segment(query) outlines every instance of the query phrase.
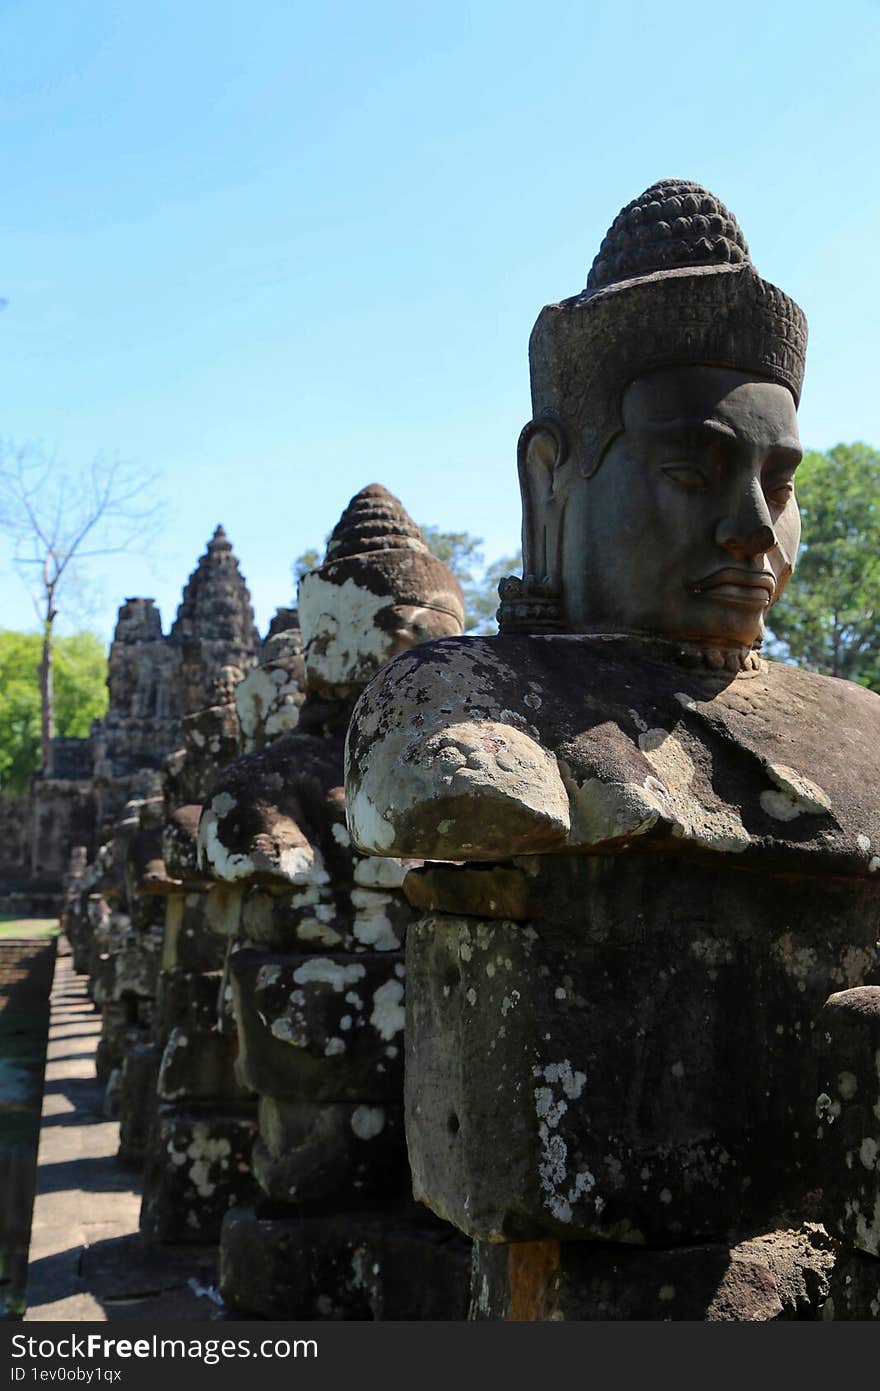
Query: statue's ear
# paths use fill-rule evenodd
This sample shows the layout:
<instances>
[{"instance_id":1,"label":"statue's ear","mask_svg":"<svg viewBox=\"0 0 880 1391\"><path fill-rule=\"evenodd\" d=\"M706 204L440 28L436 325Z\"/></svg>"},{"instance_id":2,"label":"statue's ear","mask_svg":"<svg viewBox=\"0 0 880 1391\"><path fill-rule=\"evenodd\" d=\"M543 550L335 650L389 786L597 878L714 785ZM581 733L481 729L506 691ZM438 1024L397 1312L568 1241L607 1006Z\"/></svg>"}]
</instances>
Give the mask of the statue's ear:
<instances>
[{"instance_id":1,"label":"statue's ear","mask_svg":"<svg viewBox=\"0 0 880 1391\"><path fill-rule=\"evenodd\" d=\"M558 553L561 536L561 520L568 488L568 450L562 426L555 418L547 416L531 420L521 432L518 445L518 463L523 515L522 541L523 545L523 578L549 583L554 589L558 587Z\"/></svg>"}]
</instances>

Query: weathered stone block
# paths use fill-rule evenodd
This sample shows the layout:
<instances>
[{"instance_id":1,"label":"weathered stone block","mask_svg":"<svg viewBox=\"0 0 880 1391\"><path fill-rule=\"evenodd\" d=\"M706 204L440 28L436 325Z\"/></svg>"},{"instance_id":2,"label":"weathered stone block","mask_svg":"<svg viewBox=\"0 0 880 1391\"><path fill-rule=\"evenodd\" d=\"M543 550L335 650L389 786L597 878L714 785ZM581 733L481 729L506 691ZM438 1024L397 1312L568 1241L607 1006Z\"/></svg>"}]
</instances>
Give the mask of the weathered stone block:
<instances>
[{"instance_id":1,"label":"weathered stone block","mask_svg":"<svg viewBox=\"0 0 880 1391\"><path fill-rule=\"evenodd\" d=\"M238 1312L270 1318L378 1320L465 1319L467 1311L471 1244L455 1232L421 1218L393 1212L378 1214L363 1213L311 1218L260 1218L251 1210L234 1209L224 1220L221 1244L220 1287L224 1300Z\"/></svg>"},{"instance_id":2,"label":"weathered stone block","mask_svg":"<svg viewBox=\"0 0 880 1391\"><path fill-rule=\"evenodd\" d=\"M680 857L670 877L661 855L533 860L532 921L527 925L437 914L411 927L408 942L407 1131L415 1194L448 1220L480 1239L588 1238L656 1243L722 1239L750 1224L767 1228L817 1213L812 1138L817 1124L815 1083L821 1012L829 980L844 986L877 975L877 948L867 879L863 889L827 878L784 878Z\"/></svg>"},{"instance_id":3,"label":"weathered stone block","mask_svg":"<svg viewBox=\"0 0 880 1391\"><path fill-rule=\"evenodd\" d=\"M196 838L201 805L197 803L191 803L174 809L165 822L162 833L162 852L166 870L171 877L181 881L199 878Z\"/></svg>"},{"instance_id":4,"label":"weathered stone block","mask_svg":"<svg viewBox=\"0 0 880 1391\"><path fill-rule=\"evenodd\" d=\"M404 1134L402 1105L384 1104L282 1102L263 1096L259 1104L259 1137L253 1151L253 1172L265 1194L276 1201L290 1204L309 1203L331 1198L337 1206L368 1196L408 1193L410 1185Z\"/></svg>"},{"instance_id":5,"label":"weathered stone block","mask_svg":"<svg viewBox=\"0 0 880 1391\"><path fill-rule=\"evenodd\" d=\"M157 1085L158 1096L164 1101L221 1099L244 1100L249 1094L238 1085L235 1074L236 1039L214 1029L194 1029L180 1025L172 1030L163 1052Z\"/></svg>"},{"instance_id":6,"label":"weathered stone block","mask_svg":"<svg viewBox=\"0 0 880 1391\"><path fill-rule=\"evenodd\" d=\"M255 1116L244 1112L206 1113L164 1105L159 1109L149 1138L140 1223L145 1239L161 1242L217 1242L222 1219L228 1208L251 1201L256 1189L250 1170L250 1153L256 1130Z\"/></svg>"},{"instance_id":7,"label":"weathered stone block","mask_svg":"<svg viewBox=\"0 0 880 1391\"><path fill-rule=\"evenodd\" d=\"M441 909L445 912L520 921L529 919L529 883L523 870L512 866L496 866L428 864L407 874L403 884L404 892L411 906L425 910Z\"/></svg>"},{"instance_id":8,"label":"weathered stone block","mask_svg":"<svg viewBox=\"0 0 880 1391\"><path fill-rule=\"evenodd\" d=\"M735 1322L875 1318L880 1310L880 1263L851 1252L828 1237L823 1228L809 1224L800 1229L779 1229L730 1246L722 1243L661 1249L629 1248L598 1243L523 1242L508 1244L474 1243L471 1318L478 1320L622 1320Z\"/></svg>"},{"instance_id":9,"label":"weathered stone block","mask_svg":"<svg viewBox=\"0 0 880 1391\"><path fill-rule=\"evenodd\" d=\"M163 932L161 926L152 926L143 930L131 925L116 939L114 951L110 958L113 968L112 998L118 1000L128 994L148 998L155 996L163 945Z\"/></svg>"},{"instance_id":10,"label":"weathered stone block","mask_svg":"<svg viewBox=\"0 0 880 1391\"><path fill-rule=\"evenodd\" d=\"M96 1075L101 1082L106 1083L113 1069L120 1067L128 1050L146 1041L143 1028L138 1024L128 1001L106 1003L102 1009L102 1031L96 1047L95 1056Z\"/></svg>"},{"instance_id":11,"label":"weathered stone block","mask_svg":"<svg viewBox=\"0 0 880 1391\"><path fill-rule=\"evenodd\" d=\"M153 1036L163 1045L174 1026L196 1029L211 1029L216 1022L223 972L205 973L175 970L163 971L159 975L153 1023Z\"/></svg>"},{"instance_id":12,"label":"weathered stone block","mask_svg":"<svg viewBox=\"0 0 880 1391\"><path fill-rule=\"evenodd\" d=\"M817 1187L821 1190L823 1222L839 1239L875 1257L880 1255L880 987L857 988L833 994L825 1005L820 1022L827 1044L820 1069L815 1104L815 1128L817 1159Z\"/></svg>"},{"instance_id":13,"label":"weathered stone block","mask_svg":"<svg viewBox=\"0 0 880 1391\"><path fill-rule=\"evenodd\" d=\"M119 1148L117 1157L123 1165L140 1168L144 1162L150 1121L156 1106L156 1089L162 1052L156 1044L146 1043L131 1047L123 1058L119 1099Z\"/></svg>"},{"instance_id":14,"label":"weathered stone block","mask_svg":"<svg viewBox=\"0 0 880 1391\"><path fill-rule=\"evenodd\" d=\"M402 1089L404 998L404 967L399 953L304 955L268 953L245 949L231 956L230 967L240 1047L238 1067L241 1082L260 1094L289 1100L376 1102L399 1098Z\"/></svg>"},{"instance_id":15,"label":"weathered stone block","mask_svg":"<svg viewBox=\"0 0 880 1391\"><path fill-rule=\"evenodd\" d=\"M222 969L226 946L211 929L206 916L206 894L199 892L189 892L184 894L172 894L167 897L166 907L162 969L207 972Z\"/></svg>"}]
</instances>

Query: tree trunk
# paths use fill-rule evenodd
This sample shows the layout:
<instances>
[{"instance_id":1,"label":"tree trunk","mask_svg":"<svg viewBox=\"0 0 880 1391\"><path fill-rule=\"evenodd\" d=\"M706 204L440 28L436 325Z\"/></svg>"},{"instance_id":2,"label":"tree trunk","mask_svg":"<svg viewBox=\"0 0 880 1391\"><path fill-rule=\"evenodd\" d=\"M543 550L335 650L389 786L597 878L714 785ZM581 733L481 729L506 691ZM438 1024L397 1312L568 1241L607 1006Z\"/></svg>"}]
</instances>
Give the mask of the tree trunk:
<instances>
[{"instance_id":1,"label":"tree trunk","mask_svg":"<svg viewBox=\"0 0 880 1391\"><path fill-rule=\"evenodd\" d=\"M52 641L54 620L57 613L50 604L47 609L47 616L44 622L42 653L40 669L41 719L41 756L42 772L44 777L52 777L52 742L55 736L54 690Z\"/></svg>"}]
</instances>

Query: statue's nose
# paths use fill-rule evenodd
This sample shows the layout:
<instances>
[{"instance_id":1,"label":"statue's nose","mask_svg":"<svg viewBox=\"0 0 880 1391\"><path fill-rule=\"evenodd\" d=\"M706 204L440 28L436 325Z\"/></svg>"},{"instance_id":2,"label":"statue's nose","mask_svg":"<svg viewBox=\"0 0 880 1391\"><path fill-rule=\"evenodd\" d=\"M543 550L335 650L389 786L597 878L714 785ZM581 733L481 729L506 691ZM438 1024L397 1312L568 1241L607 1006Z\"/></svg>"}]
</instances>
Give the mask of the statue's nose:
<instances>
[{"instance_id":1,"label":"statue's nose","mask_svg":"<svg viewBox=\"0 0 880 1391\"><path fill-rule=\"evenodd\" d=\"M760 484L750 488L749 496L735 514L724 517L720 520L716 529L716 541L723 549L736 558L747 559L765 554L778 544L769 511Z\"/></svg>"}]
</instances>

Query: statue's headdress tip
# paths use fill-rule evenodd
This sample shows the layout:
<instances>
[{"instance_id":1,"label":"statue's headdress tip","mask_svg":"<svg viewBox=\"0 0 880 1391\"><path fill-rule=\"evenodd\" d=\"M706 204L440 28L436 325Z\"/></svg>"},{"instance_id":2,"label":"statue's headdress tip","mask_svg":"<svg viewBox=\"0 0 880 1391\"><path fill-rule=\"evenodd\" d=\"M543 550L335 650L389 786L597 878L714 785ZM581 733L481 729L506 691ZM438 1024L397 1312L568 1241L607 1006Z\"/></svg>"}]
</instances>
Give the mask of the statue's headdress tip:
<instances>
[{"instance_id":1,"label":"statue's headdress tip","mask_svg":"<svg viewBox=\"0 0 880 1391\"><path fill-rule=\"evenodd\" d=\"M737 265L750 261L749 248L735 217L718 197L698 183L679 179L661 179L621 209L605 236L588 276L586 290L592 292L624 280L659 272L705 266Z\"/></svg>"}]
</instances>

